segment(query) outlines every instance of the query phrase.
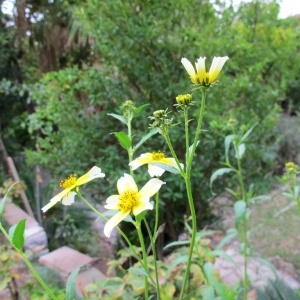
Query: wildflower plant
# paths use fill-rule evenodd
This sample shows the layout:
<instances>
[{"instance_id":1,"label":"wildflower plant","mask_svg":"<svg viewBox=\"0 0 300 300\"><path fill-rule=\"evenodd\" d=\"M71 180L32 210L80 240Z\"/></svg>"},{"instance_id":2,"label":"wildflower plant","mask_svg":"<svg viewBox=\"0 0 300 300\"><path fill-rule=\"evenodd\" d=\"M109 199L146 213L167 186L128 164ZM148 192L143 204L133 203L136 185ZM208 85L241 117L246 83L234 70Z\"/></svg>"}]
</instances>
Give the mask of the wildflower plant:
<instances>
[{"instance_id":1,"label":"wildflower plant","mask_svg":"<svg viewBox=\"0 0 300 300\"><path fill-rule=\"evenodd\" d=\"M285 165L285 172L281 178L280 177L280 181L286 185L288 189L288 191L283 193L283 195L292 200L296 202L297 207L299 216L300 214L300 186L299 182L297 178L298 174L300 174L300 167L296 164L292 162L287 162Z\"/></svg>"},{"instance_id":2,"label":"wildflower plant","mask_svg":"<svg viewBox=\"0 0 300 300\"><path fill-rule=\"evenodd\" d=\"M205 65L205 57L200 57L194 66L184 57L181 61L189 76L192 83L192 89L201 92L201 98L199 102L197 93L191 94L179 94L174 105L183 116L185 154L182 158L177 154L170 137L170 133L173 127L182 125L176 121L167 107L156 111L150 117L149 132L135 144L136 135L132 131L132 121L141 114L147 105L136 107L132 100L127 100L121 107L123 114L110 113L109 115L119 121L127 127L127 131L113 132L121 147L127 151L128 157L128 171L122 177L117 180L117 194L113 194L107 198L104 207L106 211L100 212L81 195L80 187L90 181L99 178L103 181L104 175L99 167L95 166L87 173L79 178L75 175L71 175L60 183L62 191L52 198L48 204L41 209L46 212L57 203L61 201L65 205L70 205L74 203L74 197L76 196L100 217L105 220L104 235L109 238L114 227L125 240L133 256L137 261L136 265L128 269L128 278L134 278L139 280L139 295L143 292L145 300L154 297L159 300L170 299L175 297L181 300L197 298L210 299L207 295L222 294L230 295L229 299L234 299L235 291L231 292L226 286L221 284L214 274L212 263L215 253L208 250L206 243L201 240L204 235L197 232L197 217L191 182L192 178L192 169L200 138L205 111L207 94L216 83L219 75L228 57L215 57L207 73ZM163 230L159 226L159 191L164 188L165 183L160 176L177 176L184 181L189 209L191 216L184 221L190 238L184 241L171 243L172 246L185 245L189 246L181 250L178 262L168 269L168 265L157 261L156 242L159 233ZM135 154L146 141L158 133L163 137L170 153L167 155L164 151L151 150L134 158ZM129 240L126 233L121 230L119 226L122 221L130 222L136 230L139 240L140 252ZM151 178L140 190L134 178L134 170L148 164L148 172ZM149 248L153 255L148 254L142 226L146 229L150 242ZM71 274L67 290L72 290L69 286L75 286L75 275ZM191 109L198 111L196 120L191 120L189 114ZM51 298L57 299L42 280L40 281ZM154 224L153 229L149 224L146 217L151 214L154 218ZM161 284L162 277L169 278L165 284ZM241 156L242 149L239 145L239 152ZM20 251L21 245L15 248ZM171 280L177 283L172 284Z\"/></svg>"}]
</instances>

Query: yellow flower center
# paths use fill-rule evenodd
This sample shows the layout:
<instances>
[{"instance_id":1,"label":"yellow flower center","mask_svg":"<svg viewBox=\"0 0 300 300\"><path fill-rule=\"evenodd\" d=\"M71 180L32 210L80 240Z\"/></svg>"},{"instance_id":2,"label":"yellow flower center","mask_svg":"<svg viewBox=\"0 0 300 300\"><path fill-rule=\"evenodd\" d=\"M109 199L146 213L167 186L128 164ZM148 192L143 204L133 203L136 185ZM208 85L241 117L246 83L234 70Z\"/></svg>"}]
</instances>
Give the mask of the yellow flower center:
<instances>
[{"instance_id":1,"label":"yellow flower center","mask_svg":"<svg viewBox=\"0 0 300 300\"><path fill-rule=\"evenodd\" d=\"M152 159L158 161L159 161L165 158L166 157L164 153L159 151L157 152L152 152Z\"/></svg>"},{"instance_id":2,"label":"yellow flower center","mask_svg":"<svg viewBox=\"0 0 300 300\"><path fill-rule=\"evenodd\" d=\"M130 190L129 190L120 195L119 198L119 202L117 206L119 211L125 211L132 210L133 207L136 206L139 200L138 192Z\"/></svg>"},{"instance_id":3,"label":"yellow flower center","mask_svg":"<svg viewBox=\"0 0 300 300\"><path fill-rule=\"evenodd\" d=\"M65 189L68 188L69 188L76 184L77 179L77 175L76 174L72 174L66 179L61 181L60 183L60 187Z\"/></svg>"}]
</instances>

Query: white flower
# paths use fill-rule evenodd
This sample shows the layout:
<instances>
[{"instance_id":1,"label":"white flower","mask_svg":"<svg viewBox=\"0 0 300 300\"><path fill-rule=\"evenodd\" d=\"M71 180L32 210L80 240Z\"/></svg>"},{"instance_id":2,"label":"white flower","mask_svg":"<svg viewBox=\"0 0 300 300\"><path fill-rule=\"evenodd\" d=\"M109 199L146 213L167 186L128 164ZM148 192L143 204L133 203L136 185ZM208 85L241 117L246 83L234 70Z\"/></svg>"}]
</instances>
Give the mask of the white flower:
<instances>
[{"instance_id":1,"label":"white flower","mask_svg":"<svg viewBox=\"0 0 300 300\"><path fill-rule=\"evenodd\" d=\"M210 68L209 72L206 72L205 61L206 57L200 57L195 64L195 69L192 64L188 59L184 58L181 59L181 62L189 75L191 80L194 84L205 86L209 86L215 82L225 63L229 58L227 56L223 57L214 57Z\"/></svg>"},{"instance_id":2,"label":"white flower","mask_svg":"<svg viewBox=\"0 0 300 300\"><path fill-rule=\"evenodd\" d=\"M167 158L163 152L153 152L151 153L146 153L142 154L136 159L129 163L129 167L130 165L133 171L134 170L141 166L141 165L148 164L148 171L151 177L157 176L160 177L165 171L164 169L159 167L152 164L150 163L161 163L167 165L168 165L179 170L178 166L174 158ZM183 168L183 164L181 164L182 169Z\"/></svg>"},{"instance_id":3,"label":"white flower","mask_svg":"<svg viewBox=\"0 0 300 300\"><path fill-rule=\"evenodd\" d=\"M100 168L96 166L94 166L89 172L82 176L77 179L77 176L74 174L70 175L67 179L60 182L60 187L64 189L58 194L52 198L48 204L42 208L42 211L45 212L54 205L61 200L63 205L70 205L74 202L74 198L76 194L76 190L78 190L78 187L96 178L103 178L106 174L102 173Z\"/></svg>"},{"instance_id":4,"label":"white flower","mask_svg":"<svg viewBox=\"0 0 300 300\"><path fill-rule=\"evenodd\" d=\"M143 188L139 192L137 186L133 178L128 174L124 174L124 176L119 179L117 183L118 195L113 195L107 198L105 208L120 211L109 220L107 222L104 228L104 232L105 236L110 237L111 231L123 220L131 213L135 216L146 210L152 210L153 206L150 202L150 197L157 193L164 182L158 179L152 179L147 182Z\"/></svg>"}]
</instances>

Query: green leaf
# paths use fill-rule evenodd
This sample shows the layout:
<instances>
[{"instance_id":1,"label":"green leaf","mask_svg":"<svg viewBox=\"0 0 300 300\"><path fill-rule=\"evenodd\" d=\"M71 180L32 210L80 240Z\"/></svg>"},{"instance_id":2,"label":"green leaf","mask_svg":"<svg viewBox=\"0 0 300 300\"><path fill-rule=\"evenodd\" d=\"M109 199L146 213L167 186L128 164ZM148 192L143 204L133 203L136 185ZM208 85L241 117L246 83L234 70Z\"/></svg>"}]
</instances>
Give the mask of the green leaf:
<instances>
[{"instance_id":1,"label":"green leaf","mask_svg":"<svg viewBox=\"0 0 300 300\"><path fill-rule=\"evenodd\" d=\"M125 118L122 116L117 114L111 113L106 114L109 115L117 119L123 123L127 125L127 121L126 118Z\"/></svg>"},{"instance_id":2,"label":"green leaf","mask_svg":"<svg viewBox=\"0 0 300 300\"><path fill-rule=\"evenodd\" d=\"M146 107L150 105L151 104L144 104L136 108L133 114L135 115L133 116L138 116Z\"/></svg>"},{"instance_id":3,"label":"green leaf","mask_svg":"<svg viewBox=\"0 0 300 300\"><path fill-rule=\"evenodd\" d=\"M133 273L139 276L148 277L149 277L149 276L145 270L143 268L139 267L130 267L128 270L128 271Z\"/></svg>"},{"instance_id":4,"label":"green leaf","mask_svg":"<svg viewBox=\"0 0 300 300\"><path fill-rule=\"evenodd\" d=\"M177 246L181 246L190 244L190 240L187 240L183 241L175 241L168 244L163 248L164 250L171 247Z\"/></svg>"},{"instance_id":5,"label":"green leaf","mask_svg":"<svg viewBox=\"0 0 300 300\"><path fill-rule=\"evenodd\" d=\"M244 215L246 211L246 202L242 200L240 200L234 203L234 209L236 220L237 223Z\"/></svg>"},{"instance_id":6,"label":"green leaf","mask_svg":"<svg viewBox=\"0 0 300 300\"><path fill-rule=\"evenodd\" d=\"M238 148L236 155L235 154L236 159L241 159L244 153L245 153L246 147L244 143L243 143L239 145Z\"/></svg>"},{"instance_id":7,"label":"green leaf","mask_svg":"<svg viewBox=\"0 0 300 300\"><path fill-rule=\"evenodd\" d=\"M223 174L232 172L232 169L230 168L221 168L217 170L211 175L210 182L210 186L211 188L214 181L215 181L218 176L222 176Z\"/></svg>"},{"instance_id":8,"label":"green leaf","mask_svg":"<svg viewBox=\"0 0 300 300\"><path fill-rule=\"evenodd\" d=\"M215 280L214 275L214 268L212 264L208 262L207 261L204 265L204 270L205 276L208 281L208 284L212 284ZM214 299L213 297L212 299Z\"/></svg>"},{"instance_id":9,"label":"green leaf","mask_svg":"<svg viewBox=\"0 0 300 300\"><path fill-rule=\"evenodd\" d=\"M202 289L202 294L203 300L214 300L215 298L214 290L213 286L207 285L205 285Z\"/></svg>"},{"instance_id":10,"label":"green leaf","mask_svg":"<svg viewBox=\"0 0 300 300\"><path fill-rule=\"evenodd\" d=\"M150 164L161 168L171 173L176 174L180 174L180 171L176 168L167 164L162 163L158 162L151 162Z\"/></svg>"},{"instance_id":11,"label":"green leaf","mask_svg":"<svg viewBox=\"0 0 300 300\"><path fill-rule=\"evenodd\" d=\"M235 232L231 234L227 234L220 242L216 247L215 250L220 250L227 244L235 237L237 236L237 232Z\"/></svg>"},{"instance_id":12,"label":"green leaf","mask_svg":"<svg viewBox=\"0 0 300 300\"><path fill-rule=\"evenodd\" d=\"M125 150L129 150L131 146L131 140L127 134L123 132L114 132L113 134L116 136L120 144Z\"/></svg>"},{"instance_id":13,"label":"green leaf","mask_svg":"<svg viewBox=\"0 0 300 300\"><path fill-rule=\"evenodd\" d=\"M26 219L23 219L9 229L9 234L11 241L12 245L18 250L21 251L23 247L25 241L24 237L24 233L25 229Z\"/></svg>"},{"instance_id":14,"label":"green leaf","mask_svg":"<svg viewBox=\"0 0 300 300\"><path fill-rule=\"evenodd\" d=\"M76 283L77 277L81 267L77 267L76 269L72 271L72 272L69 276L67 281L66 290L66 300L72 300L76 299Z\"/></svg>"},{"instance_id":15,"label":"green leaf","mask_svg":"<svg viewBox=\"0 0 300 300\"><path fill-rule=\"evenodd\" d=\"M230 144L235 136L236 135L231 134L233 135L230 135L226 136L224 141L225 151L225 156L226 162L229 162L229 152Z\"/></svg>"},{"instance_id":16,"label":"green leaf","mask_svg":"<svg viewBox=\"0 0 300 300\"><path fill-rule=\"evenodd\" d=\"M0 218L2 217L4 210L5 207L5 203L7 199L9 193L12 189L18 182L16 182L10 186L2 200L0 202Z\"/></svg>"},{"instance_id":17,"label":"green leaf","mask_svg":"<svg viewBox=\"0 0 300 300\"><path fill-rule=\"evenodd\" d=\"M297 199L299 195L299 190L300 186L294 186L294 195L295 199Z\"/></svg>"},{"instance_id":18,"label":"green leaf","mask_svg":"<svg viewBox=\"0 0 300 300\"><path fill-rule=\"evenodd\" d=\"M142 138L139 142L140 143L138 143L133 147L133 151L135 151L145 142L151 137L159 132L159 130L157 129L153 129L144 136Z\"/></svg>"},{"instance_id":19,"label":"green leaf","mask_svg":"<svg viewBox=\"0 0 300 300\"><path fill-rule=\"evenodd\" d=\"M256 126L258 124L254 124L242 137L241 142L243 142L251 133Z\"/></svg>"}]
</instances>

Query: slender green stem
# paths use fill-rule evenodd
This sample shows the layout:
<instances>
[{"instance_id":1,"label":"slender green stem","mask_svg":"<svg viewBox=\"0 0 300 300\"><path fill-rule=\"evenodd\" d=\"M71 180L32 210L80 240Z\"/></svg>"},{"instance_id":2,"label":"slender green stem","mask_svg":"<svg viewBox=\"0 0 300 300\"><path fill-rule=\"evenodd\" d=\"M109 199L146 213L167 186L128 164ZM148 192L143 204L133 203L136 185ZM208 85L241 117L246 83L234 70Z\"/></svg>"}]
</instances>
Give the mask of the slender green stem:
<instances>
[{"instance_id":1,"label":"slender green stem","mask_svg":"<svg viewBox=\"0 0 300 300\"><path fill-rule=\"evenodd\" d=\"M248 243L247 232L248 230L247 217L248 216L244 215L243 220L243 229L242 236L244 247L243 246L244 267L244 278L243 282L244 290L244 294L243 296L244 300L247 300L248 284L248 274L247 270L248 266L248 253L247 255L248 247ZM243 176L242 172L241 159L239 156L238 150L238 146L236 142L233 143L237 159L237 173L238 175L241 192L241 198L246 204L246 208L248 203L245 189Z\"/></svg>"},{"instance_id":2,"label":"slender green stem","mask_svg":"<svg viewBox=\"0 0 300 300\"><path fill-rule=\"evenodd\" d=\"M207 93L206 89L202 89L204 90L201 90L202 94L201 106L200 107L198 118L197 126L193 144L192 149L189 156L189 161L187 165L187 171L189 172L191 171L192 163L194 158L195 152L199 138L201 131L203 120L205 109L206 93ZM188 149L185 151L189 151L189 147Z\"/></svg>"},{"instance_id":3,"label":"slender green stem","mask_svg":"<svg viewBox=\"0 0 300 300\"><path fill-rule=\"evenodd\" d=\"M170 139L168 135L164 135L165 139L170 150L172 155L175 160L180 172L182 177L185 178L186 176L186 175L181 165L174 149Z\"/></svg>"},{"instance_id":4,"label":"slender green stem","mask_svg":"<svg viewBox=\"0 0 300 300\"><path fill-rule=\"evenodd\" d=\"M156 248L155 241L156 234L155 231L153 236L152 234L149 225L146 219L147 218L143 218L144 222L147 229L150 240L153 256L153 257L155 272L156 289L157 295L157 300L160 300L161 298L160 293L160 289L158 273L157 260Z\"/></svg>"},{"instance_id":5,"label":"slender green stem","mask_svg":"<svg viewBox=\"0 0 300 300\"><path fill-rule=\"evenodd\" d=\"M21 256L23 260L26 264L32 273L51 298L51 299L55 300L59 300L54 294L50 287L47 285L35 269L27 257L24 253L25 252L18 250L12 243L12 245L18 253L20 253ZM3 227L1 223L0 224L0 229L5 236L8 240L9 241L11 240L8 234Z\"/></svg>"},{"instance_id":6,"label":"slender green stem","mask_svg":"<svg viewBox=\"0 0 300 300\"><path fill-rule=\"evenodd\" d=\"M187 151L186 152L186 166L188 165L189 159L189 129L188 124L189 126L188 122L189 124L188 115L188 108L185 108L184 110L185 130L186 146Z\"/></svg>"},{"instance_id":7,"label":"slender green stem","mask_svg":"<svg viewBox=\"0 0 300 300\"><path fill-rule=\"evenodd\" d=\"M187 263L185 272L183 282L179 299L182 300L184 297L185 292L189 276L194 247L196 238L197 230L197 221L195 207L192 193L191 180L191 173L192 163L194 158L195 152L201 131L202 123L205 110L206 89L202 89L202 97L201 104L199 112L197 125L194 140L191 151L189 154L189 159L187 164L185 181L188 199L192 220L192 233ZM189 146L186 150L187 154L189 151Z\"/></svg>"},{"instance_id":8,"label":"slender green stem","mask_svg":"<svg viewBox=\"0 0 300 300\"><path fill-rule=\"evenodd\" d=\"M53 293L53 292L44 281L33 266L29 260L23 252L20 252L21 256L23 260L26 264L32 273L39 282L43 287L51 298L54 300L58 300L59 298L56 297Z\"/></svg>"},{"instance_id":9,"label":"slender green stem","mask_svg":"<svg viewBox=\"0 0 300 300\"><path fill-rule=\"evenodd\" d=\"M133 117L131 116L133 115L130 115L127 120L128 134L129 139L130 138L132 144L132 126L131 122ZM134 151L132 147L132 145L128 150L128 156L129 164L133 159L133 157ZM133 177L133 171L130 166L129 169L129 171L131 176Z\"/></svg>"},{"instance_id":10,"label":"slender green stem","mask_svg":"<svg viewBox=\"0 0 300 300\"><path fill-rule=\"evenodd\" d=\"M140 243L142 250L143 260L144 264L144 268L147 272L149 274L148 266L147 261L147 254L144 240L143 235L141 231L141 224L138 222L136 222L136 227L138 234L138 238L139 236ZM149 290L148 279L145 275L145 300L148 300L149 298Z\"/></svg>"},{"instance_id":11,"label":"slender green stem","mask_svg":"<svg viewBox=\"0 0 300 300\"><path fill-rule=\"evenodd\" d=\"M157 233L159 221L159 192L156 193L155 202L155 222L154 226L153 241L155 244L157 237Z\"/></svg>"}]
</instances>

